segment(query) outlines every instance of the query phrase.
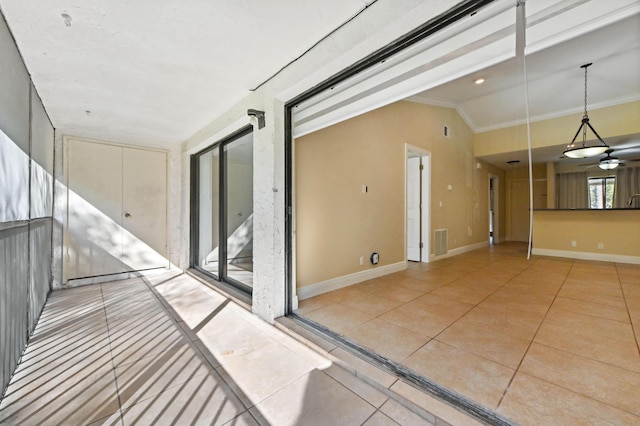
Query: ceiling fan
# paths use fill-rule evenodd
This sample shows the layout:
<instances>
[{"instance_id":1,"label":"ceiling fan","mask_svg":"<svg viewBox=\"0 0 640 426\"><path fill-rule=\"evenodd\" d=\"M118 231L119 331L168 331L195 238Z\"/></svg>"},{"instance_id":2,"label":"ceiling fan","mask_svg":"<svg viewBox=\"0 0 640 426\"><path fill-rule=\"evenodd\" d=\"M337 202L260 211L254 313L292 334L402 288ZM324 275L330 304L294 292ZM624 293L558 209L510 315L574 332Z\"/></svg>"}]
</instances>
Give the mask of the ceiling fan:
<instances>
[{"instance_id":1,"label":"ceiling fan","mask_svg":"<svg viewBox=\"0 0 640 426\"><path fill-rule=\"evenodd\" d=\"M640 161L640 158L623 160L611 155L615 151L620 151L628 149L637 149L637 147L630 147L632 148L627 148L615 150L610 148L605 151L606 156L600 159L598 163L592 163L582 164L579 166L593 167L597 166L604 170L611 170L616 168L619 166L623 166L626 164L624 163Z\"/></svg>"}]
</instances>

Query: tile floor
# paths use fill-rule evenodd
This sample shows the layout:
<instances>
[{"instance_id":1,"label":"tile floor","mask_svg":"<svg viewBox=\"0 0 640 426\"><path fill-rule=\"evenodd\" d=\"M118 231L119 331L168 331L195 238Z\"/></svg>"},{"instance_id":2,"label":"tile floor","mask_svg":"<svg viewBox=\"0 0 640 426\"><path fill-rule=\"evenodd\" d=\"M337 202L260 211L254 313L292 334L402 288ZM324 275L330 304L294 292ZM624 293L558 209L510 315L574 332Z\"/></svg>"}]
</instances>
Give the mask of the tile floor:
<instances>
[{"instance_id":1,"label":"tile floor","mask_svg":"<svg viewBox=\"0 0 640 426\"><path fill-rule=\"evenodd\" d=\"M597 424L640 425L640 265L621 264L541 257L526 260L526 245L505 242L492 248L479 250L428 264L411 263L408 270L368 281L301 301L297 312L388 358L404 365L426 377L520 424Z\"/></svg>"},{"instance_id":2,"label":"tile floor","mask_svg":"<svg viewBox=\"0 0 640 426\"><path fill-rule=\"evenodd\" d=\"M317 340L323 354L313 350L305 339L296 340L279 324L280 328L267 324L248 312L241 304L206 286L187 274L168 273L153 276L52 292L4 397L0 403L0 424L41 425L178 425L209 424L247 425L342 424L348 425L449 424L412 403L411 399L428 398L414 389L383 372L370 370L385 385L371 386L355 375L356 368L346 369L335 363L337 354L356 363L361 361L329 343ZM439 407L435 407L452 423L475 423L448 407Z\"/></svg>"}]
</instances>

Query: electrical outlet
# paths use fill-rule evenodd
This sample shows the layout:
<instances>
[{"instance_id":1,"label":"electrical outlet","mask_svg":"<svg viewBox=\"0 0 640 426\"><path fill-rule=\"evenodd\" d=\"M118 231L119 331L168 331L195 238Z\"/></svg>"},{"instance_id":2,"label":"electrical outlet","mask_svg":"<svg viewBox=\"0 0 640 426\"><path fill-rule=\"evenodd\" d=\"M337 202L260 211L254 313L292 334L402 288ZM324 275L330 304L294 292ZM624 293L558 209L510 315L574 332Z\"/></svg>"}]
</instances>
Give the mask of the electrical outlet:
<instances>
[{"instance_id":1,"label":"electrical outlet","mask_svg":"<svg viewBox=\"0 0 640 426\"><path fill-rule=\"evenodd\" d=\"M601 242L597 244L597 248L600 250L604 250L604 243Z\"/></svg>"},{"instance_id":2,"label":"electrical outlet","mask_svg":"<svg viewBox=\"0 0 640 426\"><path fill-rule=\"evenodd\" d=\"M364 256L360 256L359 260L359 264L362 265L364 265Z\"/></svg>"},{"instance_id":3,"label":"electrical outlet","mask_svg":"<svg viewBox=\"0 0 640 426\"><path fill-rule=\"evenodd\" d=\"M577 247L577 241L571 241L571 247Z\"/></svg>"}]
</instances>

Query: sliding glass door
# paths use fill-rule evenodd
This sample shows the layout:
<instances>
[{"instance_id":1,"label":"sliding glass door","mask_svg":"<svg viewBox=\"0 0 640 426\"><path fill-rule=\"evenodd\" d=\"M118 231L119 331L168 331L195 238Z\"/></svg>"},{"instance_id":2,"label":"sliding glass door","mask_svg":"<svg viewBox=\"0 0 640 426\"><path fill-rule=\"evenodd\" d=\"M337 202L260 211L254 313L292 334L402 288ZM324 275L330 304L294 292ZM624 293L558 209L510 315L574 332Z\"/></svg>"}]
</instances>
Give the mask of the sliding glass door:
<instances>
[{"instance_id":1,"label":"sliding glass door","mask_svg":"<svg viewBox=\"0 0 640 426\"><path fill-rule=\"evenodd\" d=\"M192 267L211 276L217 280L228 282L247 292L251 292L253 281L253 137L251 128L248 128L192 156L192 262Z\"/></svg>"}]
</instances>

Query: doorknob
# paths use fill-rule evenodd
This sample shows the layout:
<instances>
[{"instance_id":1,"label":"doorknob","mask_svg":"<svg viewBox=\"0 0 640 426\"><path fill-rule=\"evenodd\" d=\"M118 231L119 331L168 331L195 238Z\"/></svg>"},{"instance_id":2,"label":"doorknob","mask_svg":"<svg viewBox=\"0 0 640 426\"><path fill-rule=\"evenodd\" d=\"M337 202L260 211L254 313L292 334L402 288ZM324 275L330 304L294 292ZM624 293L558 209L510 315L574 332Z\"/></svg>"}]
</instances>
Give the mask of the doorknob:
<instances>
[{"instance_id":1,"label":"doorknob","mask_svg":"<svg viewBox=\"0 0 640 426\"><path fill-rule=\"evenodd\" d=\"M125 213L125 218L128 218L132 216L128 213Z\"/></svg>"}]
</instances>

